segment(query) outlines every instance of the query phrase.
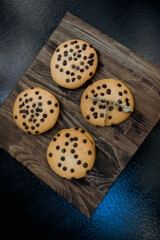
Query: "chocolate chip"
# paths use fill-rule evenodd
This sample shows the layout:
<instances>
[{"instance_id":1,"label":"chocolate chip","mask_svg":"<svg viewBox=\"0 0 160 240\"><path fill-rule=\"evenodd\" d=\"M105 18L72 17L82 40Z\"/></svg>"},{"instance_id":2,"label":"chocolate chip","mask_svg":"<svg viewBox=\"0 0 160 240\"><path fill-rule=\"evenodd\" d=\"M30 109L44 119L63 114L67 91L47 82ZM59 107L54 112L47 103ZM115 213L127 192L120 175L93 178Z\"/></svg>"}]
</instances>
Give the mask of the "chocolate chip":
<instances>
[{"instance_id":1,"label":"chocolate chip","mask_svg":"<svg viewBox=\"0 0 160 240\"><path fill-rule=\"evenodd\" d=\"M112 105L111 107L110 105L109 110L112 111L113 109Z\"/></svg>"},{"instance_id":2,"label":"chocolate chip","mask_svg":"<svg viewBox=\"0 0 160 240\"><path fill-rule=\"evenodd\" d=\"M65 153L66 151L66 149L64 147L61 151L63 152L61 153Z\"/></svg>"},{"instance_id":3,"label":"chocolate chip","mask_svg":"<svg viewBox=\"0 0 160 240\"><path fill-rule=\"evenodd\" d=\"M124 94L121 92L119 92L119 96L122 96Z\"/></svg>"},{"instance_id":4,"label":"chocolate chip","mask_svg":"<svg viewBox=\"0 0 160 240\"><path fill-rule=\"evenodd\" d=\"M98 117L98 113L96 112L94 112L93 115L96 120Z\"/></svg>"},{"instance_id":5,"label":"chocolate chip","mask_svg":"<svg viewBox=\"0 0 160 240\"><path fill-rule=\"evenodd\" d=\"M69 45L65 44L64 47L65 48Z\"/></svg>"},{"instance_id":6,"label":"chocolate chip","mask_svg":"<svg viewBox=\"0 0 160 240\"><path fill-rule=\"evenodd\" d=\"M66 82L69 83L70 81L70 79L66 79Z\"/></svg>"},{"instance_id":7,"label":"chocolate chip","mask_svg":"<svg viewBox=\"0 0 160 240\"><path fill-rule=\"evenodd\" d=\"M63 167L63 171L66 171L68 169L65 167Z\"/></svg>"},{"instance_id":8,"label":"chocolate chip","mask_svg":"<svg viewBox=\"0 0 160 240\"><path fill-rule=\"evenodd\" d=\"M77 57L80 58L81 56L81 54L77 54Z\"/></svg>"},{"instance_id":9,"label":"chocolate chip","mask_svg":"<svg viewBox=\"0 0 160 240\"><path fill-rule=\"evenodd\" d=\"M36 107L36 106L35 102L32 106L32 107Z\"/></svg>"},{"instance_id":10,"label":"chocolate chip","mask_svg":"<svg viewBox=\"0 0 160 240\"><path fill-rule=\"evenodd\" d=\"M36 127L39 127L41 125L38 123L37 122Z\"/></svg>"},{"instance_id":11,"label":"chocolate chip","mask_svg":"<svg viewBox=\"0 0 160 240\"><path fill-rule=\"evenodd\" d=\"M112 116L108 116L108 119L112 119Z\"/></svg>"},{"instance_id":12,"label":"chocolate chip","mask_svg":"<svg viewBox=\"0 0 160 240\"><path fill-rule=\"evenodd\" d=\"M39 91L36 91L35 94L38 95L39 93Z\"/></svg>"},{"instance_id":13,"label":"chocolate chip","mask_svg":"<svg viewBox=\"0 0 160 240\"><path fill-rule=\"evenodd\" d=\"M79 47L79 45L76 45L75 48L78 49Z\"/></svg>"},{"instance_id":14,"label":"chocolate chip","mask_svg":"<svg viewBox=\"0 0 160 240\"><path fill-rule=\"evenodd\" d=\"M119 98L118 100L118 103L121 104L122 104L122 102Z\"/></svg>"},{"instance_id":15,"label":"chocolate chip","mask_svg":"<svg viewBox=\"0 0 160 240\"><path fill-rule=\"evenodd\" d=\"M87 44L83 44L82 46L82 50L86 50Z\"/></svg>"},{"instance_id":16,"label":"chocolate chip","mask_svg":"<svg viewBox=\"0 0 160 240\"><path fill-rule=\"evenodd\" d=\"M60 133L58 133L57 135L59 138L60 134Z\"/></svg>"},{"instance_id":17,"label":"chocolate chip","mask_svg":"<svg viewBox=\"0 0 160 240\"><path fill-rule=\"evenodd\" d=\"M67 133L66 132L65 137L69 137L70 135L71 134Z\"/></svg>"},{"instance_id":18,"label":"chocolate chip","mask_svg":"<svg viewBox=\"0 0 160 240\"><path fill-rule=\"evenodd\" d=\"M102 92L99 94L102 96L104 96L104 93Z\"/></svg>"},{"instance_id":19,"label":"chocolate chip","mask_svg":"<svg viewBox=\"0 0 160 240\"><path fill-rule=\"evenodd\" d=\"M91 72L90 71L89 76L92 76L93 74L93 72Z\"/></svg>"},{"instance_id":20,"label":"chocolate chip","mask_svg":"<svg viewBox=\"0 0 160 240\"><path fill-rule=\"evenodd\" d=\"M91 67L93 64L93 60L92 62L91 60L87 62Z\"/></svg>"},{"instance_id":21,"label":"chocolate chip","mask_svg":"<svg viewBox=\"0 0 160 240\"><path fill-rule=\"evenodd\" d=\"M95 92L94 88L93 90L92 88L91 93L94 94Z\"/></svg>"},{"instance_id":22,"label":"chocolate chip","mask_svg":"<svg viewBox=\"0 0 160 240\"><path fill-rule=\"evenodd\" d=\"M111 89L107 89L106 92L109 96L111 93Z\"/></svg>"},{"instance_id":23,"label":"chocolate chip","mask_svg":"<svg viewBox=\"0 0 160 240\"><path fill-rule=\"evenodd\" d=\"M26 132L29 134L31 134L31 132L29 131Z\"/></svg>"},{"instance_id":24,"label":"chocolate chip","mask_svg":"<svg viewBox=\"0 0 160 240\"><path fill-rule=\"evenodd\" d=\"M49 100L48 102L47 100L47 104L50 105L53 103Z\"/></svg>"},{"instance_id":25,"label":"chocolate chip","mask_svg":"<svg viewBox=\"0 0 160 240\"><path fill-rule=\"evenodd\" d=\"M36 127L32 126L31 129L34 130L35 128Z\"/></svg>"},{"instance_id":26,"label":"chocolate chip","mask_svg":"<svg viewBox=\"0 0 160 240\"><path fill-rule=\"evenodd\" d=\"M56 148L58 151L60 148L60 146L57 145Z\"/></svg>"},{"instance_id":27,"label":"chocolate chip","mask_svg":"<svg viewBox=\"0 0 160 240\"><path fill-rule=\"evenodd\" d=\"M46 121L42 118L39 120L42 122Z\"/></svg>"},{"instance_id":28,"label":"chocolate chip","mask_svg":"<svg viewBox=\"0 0 160 240\"><path fill-rule=\"evenodd\" d=\"M104 116L103 112L102 114L101 112L100 117L103 118Z\"/></svg>"},{"instance_id":29,"label":"chocolate chip","mask_svg":"<svg viewBox=\"0 0 160 240\"><path fill-rule=\"evenodd\" d=\"M34 113L34 109L30 109L32 110L29 112Z\"/></svg>"},{"instance_id":30,"label":"chocolate chip","mask_svg":"<svg viewBox=\"0 0 160 240\"><path fill-rule=\"evenodd\" d=\"M57 47L56 52L59 52L61 50L58 48Z\"/></svg>"},{"instance_id":31,"label":"chocolate chip","mask_svg":"<svg viewBox=\"0 0 160 240\"><path fill-rule=\"evenodd\" d=\"M31 87L31 89L34 89L34 87Z\"/></svg>"},{"instance_id":32,"label":"chocolate chip","mask_svg":"<svg viewBox=\"0 0 160 240\"><path fill-rule=\"evenodd\" d=\"M35 114L38 118L39 114L39 113L35 113Z\"/></svg>"},{"instance_id":33,"label":"chocolate chip","mask_svg":"<svg viewBox=\"0 0 160 240\"><path fill-rule=\"evenodd\" d=\"M78 66L77 65L76 70L79 70L81 68Z\"/></svg>"},{"instance_id":34,"label":"chocolate chip","mask_svg":"<svg viewBox=\"0 0 160 240\"><path fill-rule=\"evenodd\" d=\"M78 159L77 164L80 165L81 163L80 159L79 161Z\"/></svg>"},{"instance_id":35,"label":"chocolate chip","mask_svg":"<svg viewBox=\"0 0 160 240\"><path fill-rule=\"evenodd\" d=\"M122 111L122 107L118 107L118 111Z\"/></svg>"},{"instance_id":36,"label":"chocolate chip","mask_svg":"<svg viewBox=\"0 0 160 240\"><path fill-rule=\"evenodd\" d=\"M87 56L84 56L83 59L86 60L87 60Z\"/></svg>"},{"instance_id":37,"label":"chocolate chip","mask_svg":"<svg viewBox=\"0 0 160 240\"><path fill-rule=\"evenodd\" d=\"M94 56L94 54L92 52L89 56L89 58L93 58Z\"/></svg>"},{"instance_id":38,"label":"chocolate chip","mask_svg":"<svg viewBox=\"0 0 160 240\"><path fill-rule=\"evenodd\" d=\"M76 52L72 54L74 55L72 56L76 56Z\"/></svg>"},{"instance_id":39,"label":"chocolate chip","mask_svg":"<svg viewBox=\"0 0 160 240\"><path fill-rule=\"evenodd\" d=\"M65 142L65 145L68 146L69 144L69 142Z\"/></svg>"},{"instance_id":40,"label":"chocolate chip","mask_svg":"<svg viewBox=\"0 0 160 240\"><path fill-rule=\"evenodd\" d=\"M78 74L77 79L81 79L81 76L79 75Z\"/></svg>"},{"instance_id":41,"label":"chocolate chip","mask_svg":"<svg viewBox=\"0 0 160 240\"><path fill-rule=\"evenodd\" d=\"M74 138L70 138L70 141L74 141Z\"/></svg>"},{"instance_id":42,"label":"chocolate chip","mask_svg":"<svg viewBox=\"0 0 160 240\"><path fill-rule=\"evenodd\" d=\"M22 98L19 98L19 101L22 101Z\"/></svg>"},{"instance_id":43,"label":"chocolate chip","mask_svg":"<svg viewBox=\"0 0 160 240\"><path fill-rule=\"evenodd\" d=\"M68 71L67 69L66 74L69 75L70 73L69 69Z\"/></svg>"},{"instance_id":44,"label":"chocolate chip","mask_svg":"<svg viewBox=\"0 0 160 240\"><path fill-rule=\"evenodd\" d=\"M87 96L86 94L85 99L88 99L88 95Z\"/></svg>"},{"instance_id":45,"label":"chocolate chip","mask_svg":"<svg viewBox=\"0 0 160 240\"><path fill-rule=\"evenodd\" d=\"M77 40L75 40L74 43L77 43Z\"/></svg>"},{"instance_id":46,"label":"chocolate chip","mask_svg":"<svg viewBox=\"0 0 160 240\"><path fill-rule=\"evenodd\" d=\"M80 69L80 72L84 72L84 69Z\"/></svg>"},{"instance_id":47,"label":"chocolate chip","mask_svg":"<svg viewBox=\"0 0 160 240\"><path fill-rule=\"evenodd\" d=\"M75 78L72 78L72 82L76 81L75 80Z\"/></svg>"},{"instance_id":48,"label":"chocolate chip","mask_svg":"<svg viewBox=\"0 0 160 240\"><path fill-rule=\"evenodd\" d=\"M89 121L90 118L89 114L88 116L87 114L86 119L88 119Z\"/></svg>"},{"instance_id":49,"label":"chocolate chip","mask_svg":"<svg viewBox=\"0 0 160 240\"><path fill-rule=\"evenodd\" d=\"M78 145L79 144L75 143L74 142L73 147L77 147Z\"/></svg>"},{"instance_id":50,"label":"chocolate chip","mask_svg":"<svg viewBox=\"0 0 160 240\"><path fill-rule=\"evenodd\" d=\"M92 108L91 106L90 111L94 112L94 110L95 110L93 106Z\"/></svg>"},{"instance_id":51,"label":"chocolate chip","mask_svg":"<svg viewBox=\"0 0 160 240\"><path fill-rule=\"evenodd\" d=\"M60 72L63 72L63 68L60 68Z\"/></svg>"},{"instance_id":52,"label":"chocolate chip","mask_svg":"<svg viewBox=\"0 0 160 240\"><path fill-rule=\"evenodd\" d=\"M69 44L73 45L74 43L74 41L73 41Z\"/></svg>"},{"instance_id":53,"label":"chocolate chip","mask_svg":"<svg viewBox=\"0 0 160 240\"><path fill-rule=\"evenodd\" d=\"M64 51L64 56L66 57L68 55L68 51Z\"/></svg>"},{"instance_id":54,"label":"chocolate chip","mask_svg":"<svg viewBox=\"0 0 160 240\"><path fill-rule=\"evenodd\" d=\"M88 151L88 155L92 155L92 151Z\"/></svg>"},{"instance_id":55,"label":"chocolate chip","mask_svg":"<svg viewBox=\"0 0 160 240\"><path fill-rule=\"evenodd\" d=\"M83 139L83 143L87 143L87 140L85 139Z\"/></svg>"},{"instance_id":56,"label":"chocolate chip","mask_svg":"<svg viewBox=\"0 0 160 240\"><path fill-rule=\"evenodd\" d=\"M128 102L130 100L127 98L125 98L125 101Z\"/></svg>"},{"instance_id":57,"label":"chocolate chip","mask_svg":"<svg viewBox=\"0 0 160 240\"><path fill-rule=\"evenodd\" d=\"M84 168L87 168L88 166L87 162L86 164L85 162L83 165Z\"/></svg>"},{"instance_id":58,"label":"chocolate chip","mask_svg":"<svg viewBox=\"0 0 160 240\"><path fill-rule=\"evenodd\" d=\"M71 55L68 59L70 62L72 59Z\"/></svg>"},{"instance_id":59,"label":"chocolate chip","mask_svg":"<svg viewBox=\"0 0 160 240\"><path fill-rule=\"evenodd\" d=\"M124 90L124 94L127 94L128 93L127 90Z\"/></svg>"},{"instance_id":60,"label":"chocolate chip","mask_svg":"<svg viewBox=\"0 0 160 240\"><path fill-rule=\"evenodd\" d=\"M73 149L71 149L71 153L75 153L75 150Z\"/></svg>"},{"instance_id":61,"label":"chocolate chip","mask_svg":"<svg viewBox=\"0 0 160 240\"><path fill-rule=\"evenodd\" d=\"M52 157L52 153L49 153L49 157Z\"/></svg>"},{"instance_id":62,"label":"chocolate chip","mask_svg":"<svg viewBox=\"0 0 160 240\"><path fill-rule=\"evenodd\" d=\"M74 65L72 65L72 69L76 68L76 66Z\"/></svg>"},{"instance_id":63,"label":"chocolate chip","mask_svg":"<svg viewBox=\"0 0 160 240\"><path fill-rule=\"evenodd\" d=\"M96 105L97 103L97 101L93 101L93 105Z\"/></svg>"},{"instance_id":64,"label":"chocolate chip","mask_svg":"<svg viewBox=\"0 0 160 240\"><path fill-rule=\"evenodd\" d=\"M78 155L76 154L75 153L74 158L78 158Z\"/></svg>"},{"instance_id":65,"label":"chocolate chip","mask_svg":"<svg viewBox=\"0 0 160 240\"><path fill-rule=\"evenodd\" d=\"M53 113L55 111L52 109L50 109L50 113Z\"/></svg>"},{"instance_id":66,"label":"chocolate chip","mask_svg":"<svg viewBox=\"0 0 160 240\"><path fill-rule=\"evenodd\" d=\"M63 157L62 155L61 160L64 161L65 159L64 155Z\"/></svg>"},{"instance_id":67,"label":"chocolate chip","mask_svg":"<svg viewBox=\"0 0 160 240\"><path fill-rule=\"evenodd\" d=\"M94 47L90 44L89 47L92 48Z\"/></svg>"},{"instance_id":68,"label":"chocolate chip","mask_svg":"<svg viewBox=\"0 0 160 240\"><path fill-rule=\"evenodd\" d=\"M73 51L72 47L69 51L72 52L73 52Z\"/></svg>"},{"instance_id":69,"label":"chocolate chip","mask_svg":"<svg viewBox=\"0 0 160 240\"><path fill-rule=\"evenodd\" d=\"M61 59L61 54L59 54L57 58L58 61L62 60Z\"/></svg>"},{"instance_id":70,"label":"chocolate chip","mask_svg":"<svg viewBox=\"0 0 160 240\"><path fill-rule=\"evenodd\" d=\"M65 59L63 62L64 67L65 66L67 65L67 61Z\"/></svg>"},{"instance_id":71,"label":"chocolate chip","mask_svg":"<svg viewBox=\"0 0 160 240\"><path fill-rule=\"evenodd\" d=\"M19 116L15 115L14 118L17 119L18 117Z\"/></svg>"},{"instance_id":72,"label":"chocolate chip","mask_svg":"<svg viewBox=\"0 0 160 240\"><path fill-rule=\"evenodd\" d=\"M84 65L84 64L83 60L81 63L80 61L80 65Z\"/></svg>"},{"instance_id":73,"label":"chocolate chip","mask_svg":"<svg viewBox=\"0 0 160 240\"><path fill-rule=\"evenodd\" d=\"M31 114L31 118L34 118L34 114Z\"/></svg>"},{"instance_id":74,"label":"chocolate chip","mask_svg":"<svg viewBox=\"0 0 160 240\"><path fill-rule=\"evenodd\" d=\"M85 69L88 70L89 68L88 64L87 66L86 64Z\"/></svg>"},{"instance_id":75,"label":"chocolate chip","mask_svg":"<svg viewBox=\"0 0 160 240\"><path fill-rule=\"evenodd\" d=\"M57 166L60 167L63 165L60 163L59 162Z\"/></svg>"},{"instance_id":76,"label":"chocolate chip","mask_svg":"<svg viewBox=\"0 0 160 240\"><path fill-rule=\"evenodd\" d=\"M24 93L24 97L28 96L27 92L25 95Z\"/></svg>"},{"instance_id":77,"label":"chocolate chip","mask_svg":"<svg viewBox=\"0 0 160 240\"><path fill-rule=\"evenodd\" d=\"M103 84L102 87L105 88L108 86L105 84Z\"/></svg>"},{"instance_id":78,"label":"chocolate chip","mask_svg":"<svg viewBox=\"0 0 160 240\"><path fill-rule=\"evenodd\" d=\"M40 102L37 104L40 106L42 106L42 103Z\"/></svg>"},{"instance_id":79,"label":"chocolate chip","mask_svg":"<svg viewBox=\"0 0 160 240\"><path fill-rule=\"evenodd\" d=\"M121 84L119 83L116 85L119 87L121 87Z\"/></svg>"},{"instance_id":80,"label":"chocolate chip","mask_svg":"<svg viewBox=\"0 0 160 240\"><path fill-rule=\"evenodd\" d=\"M78 59L79 58L74 58L74 61L77 61Z\"/></svg>"},{"instance_id":81,"label":"chocolate chip","mask_svg":"<svg viewBox=\"0 0 160 240\"><path fill-rule=\"evenodd\" d=\"M58 70L59 67L58 63L57 65L56 63L55 68L57 68Z\"/></svg>"},{"instance_id":82,"label":"chocolate chip","mask_svg":"<svg viewBox=\"0 0 160 240\"><path fill-rule=\"evenodd\" d=\"M102 88L99 86L97 86L97 89L100 90Z\"/></svg>"},{"instance_id":83,"label":"chocolate chip","mask_svg":"<svg viewBox=\"0 0 160 240\"><path fill-rule=\"evenodd\" d=\"M74 169L71 169L70 172L73 173L74 171Z\"/></svg>"},{"instance_id":84,"label":"chocolate chip","mask_svg":"<svg viewBox=\"0 0 160 240\"><path fill-rule=\"evenodd\" d=\"M128 106L130 106L130 103L128 102L125 104Z\"/></svg>"},{"instance_id":85,"label":"chocolate chip","mask_svg":"<svg viewBox=\"0 0 160 240\"><path fill-rule=\"evenodd\" d=\"M43 117L46 118L47 118L47 114L43 114Z\"/></svg>"},{"instance_id":86,"label":"chocolate chip","mask_svg":"<svg viewBox=\"0 0 160 240\"><path fill-rule=\"evenodd\" d=\"M75 139L73 140L78 141L78 138L76 137L73 138Z\"/></svg>"},{"instance_id":87,"label":"chocolate chip","mask_svg":"<svg viewBox=\"0 0 160 240\"><path fill-rule=\"evenodd\" d=\"M96 97L98 96L98 95L97 93L92 96Z\"/></svg>"},{"instance_id":88,"label":"chocolate chip","mask_svg":"<svg viewBox=\"0 0 160 240\"><path fill-rule=\"evenodd\" d=\"M22 115L23 118L27 118L26 117L25 113L24 115Z\"/></svg>"}]
</instances>

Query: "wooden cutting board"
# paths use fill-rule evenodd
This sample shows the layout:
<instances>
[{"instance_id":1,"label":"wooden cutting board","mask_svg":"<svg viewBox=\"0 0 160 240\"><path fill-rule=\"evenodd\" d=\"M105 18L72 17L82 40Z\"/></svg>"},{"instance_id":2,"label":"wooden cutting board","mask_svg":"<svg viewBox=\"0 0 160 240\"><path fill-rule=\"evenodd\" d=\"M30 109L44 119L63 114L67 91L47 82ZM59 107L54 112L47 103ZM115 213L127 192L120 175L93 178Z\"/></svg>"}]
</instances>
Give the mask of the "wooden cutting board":
<instances>
[{"instance_id":1,"label":"wooden cutting board","mask_svg":"<svg viewBox=\"0 0 160 240\"><path fill-rule=\"evenodd\" d=\"M10 153L14 157L48 185L67 200L87 217L90 217L118 177L127 164L159 119L160 115L160 67L150 62L99 31L71 14L67 13L40 52L32 64L13 90L3 105L0 110L0 146ZM135 101L135 110L129 119L117 126L101 128L93 126L86 121L82 116L80 109L80 101L82 93L90 83L104 78L116 78L122 81L132 90ZM80 127L85 129L91 133L95 139L97 155L95 164L93 170L84 179L72 181L63 179L52 172L46 160L46 152L48 144L54 135L60 130L64 128L70 128L75 126ZM57 85L52 79L50 73L50 59L56 47L63 42L70 39L81 39L92 44L97 51L99 58L99 63L97 71L95 75L90 81L80 88L75 90L67 90ZM12 118L12 110L13 104L18 94L25 89L34 86L38 86L53 92L59 101L61 110L59 119L53 129L39 136L34 136L28 135L21 131L15 124Z\"/></svg>"}]
</instances>

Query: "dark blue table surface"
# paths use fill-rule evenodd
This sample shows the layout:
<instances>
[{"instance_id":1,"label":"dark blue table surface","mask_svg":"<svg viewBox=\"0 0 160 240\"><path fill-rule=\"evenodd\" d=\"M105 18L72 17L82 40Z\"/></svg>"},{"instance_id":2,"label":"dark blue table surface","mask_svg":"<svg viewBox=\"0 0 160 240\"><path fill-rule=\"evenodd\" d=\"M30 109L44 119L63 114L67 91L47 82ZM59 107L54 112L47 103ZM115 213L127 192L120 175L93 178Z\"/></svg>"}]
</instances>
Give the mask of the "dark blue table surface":
<instances>
[{"instance_id":1,"label":"dark blue table surface","mask_svg":"<svg viewBox=\"0 0 160 240\"><path fill-rule=\"evenodd\" d=\"M24 237L45 237L45 239L76 240L82 239L89 240L125 240L130 240L134 239L143 240L156 240L160 239L160 121L152 131L131 160L127 167L120 176L109 192L105 197L90 219L88 219L61 197L3 150L0 148L0 204L1 236L9 236L21 238ZM148 59L159 65L160 65L160 1L152 1L90 0L82 1L66 0L0 0L0 104L2 104L18 81L32 62L61 20L67 11L69 11L116 40Z\"/></svg>"}]
</instances>

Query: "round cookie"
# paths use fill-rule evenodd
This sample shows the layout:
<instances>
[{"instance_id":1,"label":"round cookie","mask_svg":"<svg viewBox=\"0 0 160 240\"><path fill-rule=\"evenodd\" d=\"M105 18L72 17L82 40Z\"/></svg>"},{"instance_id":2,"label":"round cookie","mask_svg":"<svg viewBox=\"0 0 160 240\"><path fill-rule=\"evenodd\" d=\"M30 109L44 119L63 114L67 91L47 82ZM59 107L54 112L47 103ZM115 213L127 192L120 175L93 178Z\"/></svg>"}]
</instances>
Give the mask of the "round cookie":
<instances>
[{"instance_id":1,"label":"round cookie","mask_svg":"<svg viewBox=\"0 0 160 240\"><path fill-rule=\"evenodd\" d=\"M134 100L131 92L129 88L124 84L118 80L114 79L104 79L98 81L91 85L86 89L82 95L81 100L81 110L82 114L87 121L94 125L99 126L107 126L116 125L122 122L127 119L130 115L134 108Z\"/></svg>"},{"instance_id":2,"label":"round cookie","mask_svg":"<svg viewBox=\"0 0 160 240\"><path fill-rule=\"evenodd\" d=\"M47 159L50 166L53 171L60 176L69 179L78 179L83 177L90 171L93 166L95 159L96 154L95 152L95 148L88 137L83 133L72 128L73 129L64 129L56 134L51 141L48 147L47 152Z\"/></svg>"},{"instance_id":3,"label":"round cookie","mask_svg":"<svg viewBox=\"0 0 160 240\"><path fill-rule=\"evenodd\" d=\"M70 89L74 89L78 88L83 85L86 81L93 77L97 68L98 60L97 54L95 50L92 46L92 45L88 43L81 40L73 39L74 40L69 40L65 42L58 46L53 55L50 63L51 75L54 81L61 86Z\"/></svg>"},{"instance_id":4,"label":"round cookie","mask_svg":"<svg viewBox=\"0 0 160 240\"><path fill-rule=\"evenodd\" d=\"M121 81L114 79L101 79L103 80L96 81L92 86L89 92L88 93L89 98L94 99L99 99L103 100L117 104L122 107L125 112L132 112L134 108L134 101L133 96L130 89L123 83Z\"/></svg>"},{"instance_id":5,"label":"round cookie","mask_svg":"<svg viewBox=\"0 0 160 240\"><path fill-rule=\"evenodd\" d=\"M25 90L19 94L14 103L13 110L13 118L18 127L22 129L25 132L29 134L33 134L35 135L40 134L47 131L54 126L58 118L59 114L59 105L58 101L54 95L50 92L41 88L37 87L33 87Z\"/></svg>"},{"instance_id":6,"label":"round cookie","mask_svg":"<svg viewBox=\"0 0 160 240\"><path fill-rule=\"evenodd\" d=\"M88 88L87 87L82 95L81 99L81 103L80 105L82 114L87 121L92 124L96 126L99 126L104 127L105 125L105 117L107 113L107 104L106 102L102 100L103 101L96 99L94 100L88 97L88 91L89 93L92 86L91 84Z\"/></svg>"}]
</instances>

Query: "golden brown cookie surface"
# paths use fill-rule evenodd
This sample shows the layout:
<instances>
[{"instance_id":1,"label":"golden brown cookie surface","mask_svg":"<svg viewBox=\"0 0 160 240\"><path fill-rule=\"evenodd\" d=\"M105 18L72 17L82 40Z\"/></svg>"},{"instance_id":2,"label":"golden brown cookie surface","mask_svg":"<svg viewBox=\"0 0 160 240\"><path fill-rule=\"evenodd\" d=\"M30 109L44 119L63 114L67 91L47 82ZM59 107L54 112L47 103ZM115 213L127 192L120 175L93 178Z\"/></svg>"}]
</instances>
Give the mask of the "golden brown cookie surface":
<instances>
[{"instance_id":1,"label":"golden brown cookie surface","mask_svg":"<svg viewBox=\"0 0 160 240\"><path fill-rule=\"evenodd\" d=\"M74 40L70 40L65 42L58 46L53 55L50 63L51 75L54 81L61 86L70 89L75 89L81 86L94 75L97 67L98 61L97 53L96 52L94 48L88 43L81 40L76 40L75 38Z\"/></svg>"},{"instance_id":2,"label":"golden brown cookie surface","mask_svg":"<svg viewBox=\"0 0 160 240\"><path fill-rule=\"evenodd\" d=\"M93 166L95 159L95 148L93 144L89 138L83 133L79 131L72 128L73 129L64 129L59 132L55 135L51 141L47 150L47 159L50 166L53 171L60 176L69 179L78 179L83 177L90 171Z\"/></svg>"},{"instance_id":3,"label":"golden brown cookie surface","mask_svg":"<svg viewBox=\"0 0 160 240\"><path fill-rule=\"evenodd\" d=\"M114 79L104 79L98 81L91 85L86 89L82 95L81 100L81 111L85 119L89 122L94 125L101 126L109 126L118 124L122 122L127 119L130 115L134 108L134 101L133 96L130 90L125 84L118 80Z\"/></svg>"},{"instance_id":4,"label":"golden brown cookie surface","mask_svg":"<svg viewBox=\"0 0 160 240\"><path fill-rule=\"evenodd\" d=\"M13 110L13 117L16 124L24 131L30 134L36 134L34 135L40 134L46 131L47 131L54 126L58 118L59 114L59 105L58 101L54 95L50 92L41 88L37 87L32 87L34 88L29 88L20 93L16 99L14 103Z\"/></svg>"}]
</instances>

